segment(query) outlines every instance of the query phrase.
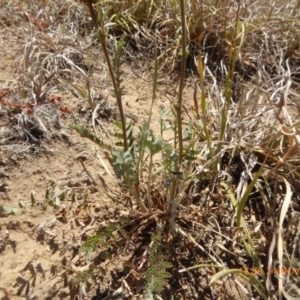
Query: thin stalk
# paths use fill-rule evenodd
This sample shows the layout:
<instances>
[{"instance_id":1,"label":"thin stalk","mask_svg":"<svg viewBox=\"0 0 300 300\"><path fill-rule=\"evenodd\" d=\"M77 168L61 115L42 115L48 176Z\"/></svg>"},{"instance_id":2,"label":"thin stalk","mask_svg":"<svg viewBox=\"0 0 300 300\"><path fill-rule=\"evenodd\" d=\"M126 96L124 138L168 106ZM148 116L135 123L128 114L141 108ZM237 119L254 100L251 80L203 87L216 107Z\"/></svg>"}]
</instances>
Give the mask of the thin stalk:
<instances>
[{"instance_id":1,"label":"thin stalk","mask_svg":"<svg viewBox=\"0 0 300 300\"><path fill-rule=\"evenodd\" d=\"M93 21L94 25L95 28L98 29L98 15L96 10L94 9L93 4L93 0L88 0L87 3L90 13L91 17Z\"/></svg>"},{"instance_id":2,"label":"thin stalk","mask_svg":"<svg viewBox=\"0 0 300 300\"><path fill-rule=\"evenodd\" d=\"M155 64L153 82L152 98L148 122L147 130L149 131L150 129L151 120L154 101L156 97L157 86L158 72L158 66L157 55L155 58ZM138 173L136 186L139 187L140 181L140 175L142 176L143 171L142 170L142 162L144 155L145 149L144 144L147 140L142 140L144 141L141 141L141 148L139 152L139 156L137 166L137 171ZM151 183L153 164L153 157L151 154L150 158L148 182L147 186L148 202L148 206L151 213L153 207L150 193L151 187ZM161 129L162 131L162 126ZM147 139L147 135L146 138Z\"/></svg>"},{"instance_id":3,"label":"thin stalk","mask_svg":"<svg viewBox=\"0 0 300 300\"><path fill-rule=\"evenodd\" d=\"M153 80L153 81L152 98L150 110L148 122L149 122L149 130L150 128L151 120L153 107L154 101L156 97L157 86L158 72L158 64L157 55L156 53L155 60L155 64Z\"/></svg>"},{"instance_id":4,"label":"thin stalk","mask_svg":"<svg viewBox=\"0 0 300 300\"><path fill-rule=\"evenodd\" d=\"M153 156L151 152L150 156L149 169L148 179L147 188L147 193L148 203L149 211L151 214L153 207L153 205L150 192L151 190L151 181L152 177L153 163Z\"/></svg>"},{"instance_id":5,"label":"thin stalk","mask_svg":"<svg viewBox=\"0 0 300 300\"><path fill-rule=\"evenodd\" d=\"M179 152L179 166L181 165L183 158L183 144L182 123L181 108L182 108L184 83L185 76L186 62L186 58L187 54L186 47L187 41L186 28L185 15L186 17L185 8L185 2L184 0L180 0L181 14L182 39L182 48L181 67L180 78L179 89L178 102L175 106L176 111L177 115L177 128L178 132Z\"/></svg>"},{"instance_id":6,"label":"thin stalk","mask_svg":"<svg viewBox=\"0 0 300 300\"><path fill-rule=\"evenodd\" d=\"M94 110L96 105L95 104L93 101L93 100L91 92L90 81L89 77L87 77L87 83L88 95L87 99L88 97L88 102L91 109Z\"/></svg>"},{"instance_id":7,"label":"thin stalk","mask_svg":"<svg viewBox=\"0 0 300 300\"><path fill-rule=\"evenodd\" d=\"M124 147L124 151L128 151L128 146L126 128L126 121L123 108L122 101L122 93L117 83L114 70L112 64L108 51L106 44L106 37L103 18L103 13L101 9L100 8L101 16L101 26L99 29L99 40L102 46L103 50L106 60L111 78L117 100L118 108L119 110L122 127L123 139Z\"/></svg>"},{"instance_id":8,"label":"thin stalk","mask_svg":"<svg viewBox=\"0 0 300 300\"><path fill-rule=\"evenodd\" d=\"M240 4L240 0L238 2L238 6L236 14L235 25L235 30L233 38L233 41L230 50L230 57L229 68L228 73L226 77L225 94L225 101L221 114L221 127L219 137L219 142L218 144L216 153L220 153L227 125L228 117L228 112L231 100L232 90L232 84L235 67L238 55L238 47L237 43L238 27L239 18ZM216 169L216 165L215 164L214 169ZM218 163L218 161L215 162Z\"/></svg>"},{"instance_id":9,"label":"thin stalk","mask_svg":"<svg viewBox=\"0 0 300 300\"><path fill-rule=\"evenodd\" d=\"M203 128L208 146L210 154L211 159L213 159L213 150L211 144L211 137L208 130L206 123L207 123L207 112L206 99L204 89L204 63L203 65L201 54L199 54L198 57L198 70L200 83L201 91L201 105L203 120ZM198 110L198 103L196 95L197 91L197 84L195 85L194 98L195 106L197 118L197 122L200 118L200 116Z\"/></svg>"}]
</instances>

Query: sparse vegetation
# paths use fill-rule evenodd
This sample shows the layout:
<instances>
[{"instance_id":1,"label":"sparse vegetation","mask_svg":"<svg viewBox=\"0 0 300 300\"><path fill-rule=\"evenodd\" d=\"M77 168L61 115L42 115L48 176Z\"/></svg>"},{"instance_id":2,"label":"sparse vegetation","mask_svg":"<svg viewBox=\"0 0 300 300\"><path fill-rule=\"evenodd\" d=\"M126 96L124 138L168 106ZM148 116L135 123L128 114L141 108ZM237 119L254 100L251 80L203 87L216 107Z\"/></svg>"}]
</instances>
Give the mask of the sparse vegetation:
<instances>
[{"instance_id":1,"label":"sparse vegetation","mask_svg":"<svg viewBox=\"0 0 300 300\"><path fill-rule=\"evenodd\" d=\"M71 298L92 299L93 295L105 299L112 297L131 299L299 299L299 279L299 195L300 185L299 144L300 140L299 121L299 54L299 1L225 1L172 1L69 1L60 6L59 2L7 0L1 4L0 21L9 32L20 22L26 24L19 32L22 51L13 81L3 84L0 93L0 113L3 117L0 148L27 154L46 152L61 140L71 141L74 130L89 141L89 147L97 146L98 155L89 166L85 155L77 155L78 164L87 177L84 187L45 187L44 198L37 201L33 192L30 201L19 201L19 210L12 205L1 204L3 217L13 214L16 219L40 203L45 215L52 206L57 220L67 224L69 216L81 227L81 236L75 243L62 239L73 252L69 262L52 262L61 271L53 272L65 278ZM129 104L123 99L133 87L126 82L127 68L147 86L147 115L137 119L127 112ZM37 240L48 243L53 248L55 222L53 218L37 227ZM80 107L64 103L63 93L71 93L85 102ZM91 173L88 167L96 165L99 160L104 172ZM0 251L7 251L11 237L7 234ZM26 293L32 299L38 295L40 289ZM7 194L6 184L0 182L0 193ZM18 291L20 296L29 283L24 281ZM88 193L96 195L96 201L89 200ZM157 105L160 98L164 98L163 105ZM145 73L152 78L145 81ZM104 197L110 204L102 204Z\"/></svg>"}]
</instances>

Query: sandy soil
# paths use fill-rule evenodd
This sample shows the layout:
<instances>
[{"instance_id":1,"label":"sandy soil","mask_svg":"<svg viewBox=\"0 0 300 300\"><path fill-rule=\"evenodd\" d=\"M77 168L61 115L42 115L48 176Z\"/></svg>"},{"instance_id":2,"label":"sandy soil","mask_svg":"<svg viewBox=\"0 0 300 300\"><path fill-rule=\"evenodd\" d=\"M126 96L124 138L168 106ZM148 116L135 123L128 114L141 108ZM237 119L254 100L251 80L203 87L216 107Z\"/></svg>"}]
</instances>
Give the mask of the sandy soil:
<instances>
[{"instance_id":1,"label":"sandy soil","mask_svg":"<svg viewBox=\"0 0 300 300\"><path fill-rule=\"evenodd\" d=\"M8 209L18 212L14 215L3 211L0 217L0 299L75 299L78 294L78 274L86 267L84 259L78 250L86 235L95 232L94 222L104 221L111 218L120 207L116 207L99 189L85 171L77 157L84 157L86 168L99 183L99 174L111 190L118 194L118 189L112 177L107 174L99 157L108 165L104 152L94 144L68 128L69 124L76 122L91 127L92 119L92 112L89 108L86 100L76 96L69 91L61 91L58 95L62 97L62 105L70 108L72 112L59 120L63 134L43 139L39 144L20 139L2 141L0 147L0 204ZM151 87L152 76L150 72L142 69L138 70L130 66L125 67L125 80L126 92L123 98L127 117L139 124L148 117L152 92ZM2 30L0 38L0 90L13 81L22 51L9 30ZM0 104L1 130L8 132L13 124L12 120L22 111ZM157 125L159 107L169 105L169 100L161 95L165 93L165 88L159 88L157 100L155 101L152 128L155 131L159 129ZM96 121L102 125L108 134L112 134L115 128L110 119L114 119L114 112L110 117L100 116ZM111 279L109 275L105 283L101 288L102 292L109 287ZM107 91L101 91L102 98L111 93L109 82ZM115 99L109 95L107 100L113 108ZM91 299L97 287L93 287L87 297ZM117 262L113 267L105 266L109 269L118 269ZM166 78L160 78L159 82L166 82ZM63 202L61 194L65 195ZM12 97L19 97L16 93Z\"/></svg>"},{"instance_id":2,"label":"sandy soil","mask_svg":"<svg viewBox=\"0 0 300 300\"><path fill-rule=\"evenodd\" d=\"M79 154L85 156L87 169L96 177L98 173L105 177L104 170L96 154L104 156L98 148L89 141L80 138L78 134L69 130L68 125L73 122L73 117L79 114L76 112L86 106L84 100L76 98L71 93L62 93L63 103L69 106L74 112L61 121L68 138L61 139L55 138L43 141L40 145L20 140L13 142L1 142L0 151L0 201L1 205L19 210L16 215L1 213L0 226L0 249L1 255L0 270L0 299L69 299L72 288L72 279L75 274L70 265L72 259L78 257L78 250L87 226L96 218L100 218L104 213L114 209L111 203L103 195L87 175L77 158ZM9 44L9 38L3 34L0 39L1 65L0 82L2 86L13 80L13 73L15 69L15 61L21 50L13 43ZM1 105L1 130L7 130L11 123L5 107ZM133 100L137 98L137 92L126 95L126 99L136 114L140 108L140 103ZM74 202L71 201L71 197L67 194L64 202L58 203L55 194L74 191ZM55 209L49 205L49 200L53 200L59 206ZM104 126L110 128L108 121L104 120ZM84 198L88 208L83 209ZM46 200L46 190L50 191L49 196ZM19 208L19 203L23 204L25 208ZM110 185L108 176L105 180Z\"/></svg>"},{"instance_id":3,"label":"sandy soil","mask_svg":"<svg viewBox=\"0 0 300 300\"><path fill-rule=\"evenodd\" d=\"M4 102L0 103L0 207L4 208L0 213L0 300L37 299L86 299L101 300L119 288L128 258L125 254L114 256L107 261L99 259L98 274L102 281L85 287L85 277L92 267L78 248L100 229L130 212L122 203L130 202L130 198L122 192L111 172L106 151L69 128L70 124L82 125L94 133L95 127L98 136L104 139L105 143L111 144L116 128L112 123L119 118L112 87L106 68L95 67L95 63L106 65L97 44L93 53L98 59L90 64L97 70L92 72L91 85L94 90L95 107L91 109L86 98L82 96L74 86L87 86L83 78L74 76L72 84L53 85L54 90L53 95L61 97L60 106L64 112L49 103L33 109L13 107ZM25 41L22 35L22 26L28 26L28 21L20 15L16 15L15 24L10 24L8 19L0 19L0 100L24 106L23 86L18 80L23 76L26 84L26 75L22 66ZM136 128L148 118L152 96L152 68L149 62L134 60L123 65L125 93L123 97L126 118L134 123ZM189 300L198 300L201 293L201 299L243 299L243 294L232 279L220 281L213 290L219 294L214 296L208 282L212 275L203 269L191 273L187 272L182 275L179 289L182 295L194 295ZM176 97L177 72L168 75L163 73L158 79L158 90L153 109L151 128L157 134L160 129L158 124L160 107L169 108ZM45 133L40 127L35 133L36 140L29 136L23 120L35 112L42 116L47 109L55 116L54 123L48 124L52 128ZM193 115L194 78L188 78L184 92L185 114L184 127ZM188 213L208 217L212 213L203 209L202 197L211 187L207 184L193 205ZM216 213L226 217L220 203L224 200L221 194L216 196L210 207ZM102 191L103 185L122 202L117 205L111 201ZM197 234L203 235L203 242L211 245L213 238L209 238L210 232L198 228ZM172 142L172 131L166 131L164 137L167 142ZM82 60L74 55L82 68L88 68ZM187 265L200 264L196 257L194 262L186 261ZM1 97L6 88L11 88L5 97ZM44 32L36 30L37 36L41 36ZM235 232L231 231L227 234L233 238ZM171 113L169 123L174 119ZM83 41L78 35L78 43ZM89 57L90 53L85 53L85 58ZM163 299L170 299L169 294ZM209 95L208 100L215 96ZM107 271L102 275L101 270Z\"/></svg>"}]
</instances>

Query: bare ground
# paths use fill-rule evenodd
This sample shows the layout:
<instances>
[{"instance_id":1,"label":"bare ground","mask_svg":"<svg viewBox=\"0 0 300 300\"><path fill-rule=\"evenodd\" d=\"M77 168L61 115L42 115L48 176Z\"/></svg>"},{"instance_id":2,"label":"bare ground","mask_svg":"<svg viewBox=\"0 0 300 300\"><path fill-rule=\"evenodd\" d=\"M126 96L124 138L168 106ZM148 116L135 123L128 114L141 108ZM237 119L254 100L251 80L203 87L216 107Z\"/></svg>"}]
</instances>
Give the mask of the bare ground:
<instances>
[{"instance_id":1,"label":"bare ground","mask_svg":"<svg viewBox=\"0 0 300 300\"><path fill-rule=\"evenodd\" d=\"M85 166L95 180L99 181L99 174L111 191L119 193L113 178L106 172L99 156L105 161L105 154L93 143L80 137L77 133L69 129L69 124L77 123L91 127L93 111L88 106L87 101L68 91L63 91L56 94L60 96L62 106L69 108L72 112L59 117L59 127L53 135L42 134L35 140L18 132L18 118L25 111L0 104L1 130L9 137L12 131L14 138L2 139L0 147L0 203L10 211L14 209L15 214L1 212L0 223L0 251L1 255L0 268L0 299L76 299L80 293L80 274L88 268L79 252L80 245L99 228L99 224L114 220L115 216L122 210L122 206L116 205L103 194L83 168L79 160L83 157ZM148 117L150 107L152 74L148 71L129 66L125 68L125 82L126 90L124 98L126 116L138 125ZM15 81L14 77L23 49L16 42L9 28L2 31L0 41L1 65L0 82L3 88ZM103 135L112 135L115 127L111 124L118 116L114 98L110 94L110 89L98 89L101 114L94 121L103 128ZM93 295L106 295L113 287L118 288L118 276L113 276L118 270L123 268L125 257L102 266L107 272L100 287L95 284L85 298L92 299ZM159 128L157 123L159 106L169 105L169 99L159 97L154 105L152 128L156 132ZM6 101L21 103L17 91L11 91ZM105 99L105 105L101 105L101 99ZM159 80L166 82L165 77ZM161 92L165 94L165 86Z\"/></svg>"}]
</instances>

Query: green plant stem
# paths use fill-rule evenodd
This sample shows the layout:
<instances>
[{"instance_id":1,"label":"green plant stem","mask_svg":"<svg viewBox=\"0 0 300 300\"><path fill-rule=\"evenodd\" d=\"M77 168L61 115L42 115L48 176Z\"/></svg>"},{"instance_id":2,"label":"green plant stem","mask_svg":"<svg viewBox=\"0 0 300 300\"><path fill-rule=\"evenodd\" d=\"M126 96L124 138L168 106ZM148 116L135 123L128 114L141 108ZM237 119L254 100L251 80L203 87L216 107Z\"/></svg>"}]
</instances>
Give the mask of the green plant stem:
<instances>
[{"instance_id":1,"label":"green plant stem","mask_svg":"<svg viewBox=\"0 0 300 300\"><path fill-rule=\"evenodd\" d=\"M150 156L149 169L148 180L147 187L147 191L148 205L150 213L152 212L152 208L153 208L151 196L150 192L151 190L151 182L153 166L153 157L152 152Z\"/></svg>"},{"instance_id":2,"label":"green plant stem","mask_svg":"<svg viewBox=\"0 0 300 300\"><path fill-rule=\"evenodd\" d=\"M148 213L148 209L144 204L140 198L140 194L139 183L138 183L134 185L134 196L136 200L138 206L144 213Z\"/></svg>"},{"instance_id":3,"label":"green plant stem","mask_svg":"<svg viewBox=\"0 0 300 300\"><path fill-rule=\"evenodd\" d=\"M238 56L238 40L237 42L238 30L239 17L240 7L240 0L238 0L238 5L236 14L235 25L235 30L233 38L232 46L230 48L230 58L228 70L228 73L226 77L225 94L225 102L221 112L221 127L219 137L219 142L218 144L216 153L220 153L222 147L222 143L224 139L226 129L228 120L228 111L230 106L232 93L232 86L235 67ZM217 160L213 167L213 170L216 170L218 161Z\"/></svg>"},{"instance_id":4,"label":"green plant stem","mask_svg":"<svg viewBox=\"0 0 300 300\"><path fill-rule=\"evenodd\" d=\"M205 94L204 89L204 63L203 65L201 54L199 54L198 59L198 66L199 78L201 90L201 105L203 120L203 128L205 135L210 154L211 159L213 159L213 152L211 144L211 137L208 129L206 124L207 122L207 111ZM194 96L194 103L197 117L197 121L200 120L200 116L198 111L197 92L197 84L195 85Z\"/></svg>"},{"instance_id":5,"label":"green plant stem","mask_svg":"<svg viewBox=\"0 0 300 300\"><path fill-rule=\"evenodd\" d=\"M121 89L119 89L116 79L111 60L108 51L106 44L106 37L103 19L103 14L101 9L101 28L99 28L99 40L102 46L103 50L106 60L111 78L117 100L118 108L119 110L122 127L123 138L124 146L124 151L128 151L128 146L126 128L126 123L122 102L122 93Z\"/></svg>"},{"instance_id":6,"label":"green plant stem","mask_svg":"<svg viewBox=\"0 0 300 300\"><path fill-rule=\"evenodd\" d=\"M184 85L185 74L186 64L186 58L187 54L186 49L186 39L187 39L186 35L185 8L185 2L184 0L180 0L181 12L181 16L182 38L182 48L181 67L180 78L179 89L178 102L176 106L175 105L177 116L178 137L179 147L179 166L181 165L183 158L183 144L182 123L182 118L181 114L182 104L183 100L182 100Z\"/></svg>"}]
</instances>

